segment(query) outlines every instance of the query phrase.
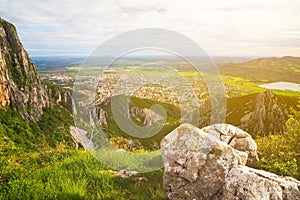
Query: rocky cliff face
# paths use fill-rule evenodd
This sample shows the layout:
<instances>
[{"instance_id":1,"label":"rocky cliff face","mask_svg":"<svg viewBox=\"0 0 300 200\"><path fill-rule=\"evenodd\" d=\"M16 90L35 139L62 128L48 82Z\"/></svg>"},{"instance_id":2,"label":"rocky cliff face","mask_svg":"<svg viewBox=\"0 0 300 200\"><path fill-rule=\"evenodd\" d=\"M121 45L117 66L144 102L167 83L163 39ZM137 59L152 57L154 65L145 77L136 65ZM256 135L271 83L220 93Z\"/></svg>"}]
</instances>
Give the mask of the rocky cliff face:
<instances>
[{"instance_id":1,"label":"rocky cliff face","mask_svg":"<svg viewBox=\"0 0 300 200\"><path fill-rule=\"evenodd\" d=\"M18 111L24 119L37 121L43 113L43 108L51 105L50 101L40 77L34 65L30 59L27 53L24 49L20 41L15 28L12 24L0 19L0 90L0 107L5 108L12 107Z\"/></svg>"},{"instance_id":2,"label":"rocky cliff face","mask_svg":"<svg viewBox=\"0 0 300 200\"><path fill-rule=\"evenodd\" d=\"M65 90L54 84L43 85L41 78L37 70L24 48L18 37L15 27L10 23L0 19L0 107L5 109L10 107L18 111L23 118L28 121L38 121L43 113L43 108L47 107L51 107L55 105L61 105L72 111L72 96L70 90Z\"/></svg>"},{"instance_id":3,"label":"rocky cliff face","mask_svg":"<svg viewBox=\"0 0 300 200\"><path fill-rule=\"evenodd\" d=\"M243 130L257 132L277 131L281 129L284 123L287 119L289 111L289 107L282 101L273 93L269 89L265 92L257 95L254 102L254 109L245 115L241 119L241 127Z\"/></svg>"},{"instance_id":4,"label":"rocky cliff face","mask_svg":"<svg viewBox=\"0 0 300 200\"><path fill-rule=\"evenodd\" d=\"M129 108L128 118L130 118L134 120L137 123L143 126L150 126L160 120L163 120L163 117L148 108L143 108L135 106L132 104ZM97 116L98 119L101 126L107 126L107 117L108 115L106 111L102 108L98 106L96 110ZM112 99L108 98L107 99L106 98L102 104L105 106L108 106ZM123 111L126 112L126 110Z\"/></svg>"},{"instance_id":5,"label":"rocky cliff face","mask_svg":"<svg viewBox=\"0 0 300 200\"><path fill-rule=\"evenodd\" d=\"M265 92L258 94L253 94L235 98L227 99L227 112L226 123L232 124L248 132L253 136L260 132L262 133L277 132L283 130L284 124L288 117L290 107L297 105L297 98L276 95L271 90L266 90Z\"/></svg>"},{"instance_id":6,"label":"rocky cliff face","mask_svg":"<svg viewBox=\"0 0 300 200\"><path fill-rule=\"evenodd\" d=\"M65 89L59 86L54 83L47 83L46 88L45 86L46 90L48 96L51 101L51 104L49 105L56 105L54 104L60 105L66 108L72 113L73 111L73 104L72 91L68 89Z\"/></svg>"}]
</instances>

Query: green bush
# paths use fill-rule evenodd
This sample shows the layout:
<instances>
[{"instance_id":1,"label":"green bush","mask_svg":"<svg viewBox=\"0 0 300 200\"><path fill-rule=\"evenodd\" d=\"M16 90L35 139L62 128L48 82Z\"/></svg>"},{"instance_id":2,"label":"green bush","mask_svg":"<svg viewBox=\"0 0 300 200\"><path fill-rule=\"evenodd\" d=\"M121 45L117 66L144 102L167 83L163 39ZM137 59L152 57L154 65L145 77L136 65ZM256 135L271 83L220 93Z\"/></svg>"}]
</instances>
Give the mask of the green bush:
<instances>
[{"instance_id":1,"label":"green bush","mask_svg":"<svg viewBox=\"0 0 300 200\"><path fill-rule=\"evenodd\" d=\"M291 176L300 179L300 165L299 167L300 158L300 105L298 105L298 110L291 108L291 113L288 119L285 124L285 129L283 133L277 134L270 134L264 137L257 137L256 141L258 145L258 149L261 158L260 163L260 168L267 170L280 175Z\"/></svg>"},{"instance_id":2,"label":"green bush","mask_svg":"<svg viewBox=\"0 0 300 200\"><path fill-rule=\"evenodd\" d=\"M23 146L26 150L36 150L39 146L44 145L49 145L54 147L58 144L63 141L67 142L70 146L72 143L72 139L70 135L70 125L73 124L73 119L69 111L64 108L60 106L57 106L53 108L44 108L43 114L38 122L26 122L17 112L12 109L4 110L0 108L0 130L2 132L19 146Z\"/></svg>"},{"instance_id":3,"label":"green bush","mask_svg":"<svg viewBox=\"0 0 300 200\"><path fill-rule=\"evenodd\" d=\"M43 114L41 118L37 123L39 129L40 129L44 136L45 142L53 147L57 145L59 143L63 141L66 141L70 146L72 143L72 139L69 132L70 132L70 125L73 124L73 119L69 111L64 108L60 106L57 106L53 108L44 108L43 110Z\"/></svg>"},{"instance_id":4,"label":"green bush","mask_svg":"<svg viewBox=\"0 0 300 200\"><path fill-rule=\"evenodd\" d=\"M0 109L0 121L1 129L0 131L8 137L17 144L17 145L26 147L28 149L33 149L35 144L39 142L40 142L41 134L42 133L38 132L34 133L32 130L30 125L24 120L21 117L17 112L11 109L6 110Z\"/></svg>"}]
</instances>

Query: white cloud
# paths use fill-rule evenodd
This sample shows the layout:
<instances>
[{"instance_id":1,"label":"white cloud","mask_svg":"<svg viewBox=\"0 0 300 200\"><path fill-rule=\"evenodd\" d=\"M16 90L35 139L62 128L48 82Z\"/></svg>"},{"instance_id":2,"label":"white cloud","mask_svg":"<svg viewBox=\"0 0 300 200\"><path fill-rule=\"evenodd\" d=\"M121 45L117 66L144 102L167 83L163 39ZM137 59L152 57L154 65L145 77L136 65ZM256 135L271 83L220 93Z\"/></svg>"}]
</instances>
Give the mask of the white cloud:
<instances>
[{"instance_id":1,"label":"white cloud","mask_svg":"<svg viewBox=\"0 0 300 200\"><path fill-rule=\"evenodd\" d=\"M78 1L80 0L64 1L52 0L48 1L38 0L0 0L0 15L17 26L23 43L32 55L36 54L36 50L41 50L45 52L70 53L88 53L104 41L119 33L134 29L156 27L174 30L189 37L198 43L211 55L222 55L241 56L246 55L269 56L276 56L291 55L300 56L299 24L300 18L300 2L296 0L280 1L260 1L256 0L242 1L233 0L217 1L188 0L176 2L169 0L164 1L132 0L128 1L116 0L108 0L102 1L92 0Z\"/></svg>"}]
</instances>

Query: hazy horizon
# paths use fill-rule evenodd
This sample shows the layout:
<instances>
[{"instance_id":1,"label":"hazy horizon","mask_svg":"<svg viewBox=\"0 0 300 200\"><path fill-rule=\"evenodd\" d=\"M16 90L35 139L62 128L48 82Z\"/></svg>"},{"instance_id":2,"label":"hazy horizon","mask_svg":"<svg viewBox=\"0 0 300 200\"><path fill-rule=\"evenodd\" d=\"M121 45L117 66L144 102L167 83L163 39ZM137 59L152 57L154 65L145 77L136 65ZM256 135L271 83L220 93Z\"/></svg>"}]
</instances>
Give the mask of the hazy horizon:
<instances>
[{"instance_id":1,"label":"hazy horizon","mask_svg":"<svg viewBox=\"0 0 300 200\"><path fill-rule=\"evenodd\" d=\"M101 2L92 0L87 2L75 1L65 1L61 2L56 0L48 1L16 1L0 0L1 5L0 9L1 17L15 25L25 48L31 56L56 56L60 55L69 56L81 56L88 55L98 46L112 37L124 32L144 28L159 28L171 30L184 35L196 42L212 57L272 57L293 56L300 57L300 30L299 26L300 16L300 2L291 0L287 1L237 1L233 0L221 1L195 1L191 0L173 3L169 0L163 2L157 1L105 1Z\"/></svg>"}]
</instances>

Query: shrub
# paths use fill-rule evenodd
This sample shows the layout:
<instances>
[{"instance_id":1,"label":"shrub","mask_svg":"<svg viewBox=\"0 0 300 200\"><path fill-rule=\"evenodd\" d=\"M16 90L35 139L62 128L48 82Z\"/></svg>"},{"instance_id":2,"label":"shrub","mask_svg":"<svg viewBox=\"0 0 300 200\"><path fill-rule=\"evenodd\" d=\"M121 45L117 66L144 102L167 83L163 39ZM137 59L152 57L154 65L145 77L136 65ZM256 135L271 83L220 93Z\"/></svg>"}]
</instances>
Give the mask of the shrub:
<instances>
[{"instance_id":1,"label":"shrub","mask_svg":"<svg viewBox=\"0 0 300 200\"><path fill-rule=\"evenodd\" d=\"M300 115L300 103L299 101L298 110L291 108L289 117L285 124L285 128L283 133L277 134L270 134L264 137L257 137L256 141L258 145L258 149L261 157L260 164L260 168L267 170L280 175L285 175L294 177L300 179L300 163Z\"/></svg>"}]
</instances>

